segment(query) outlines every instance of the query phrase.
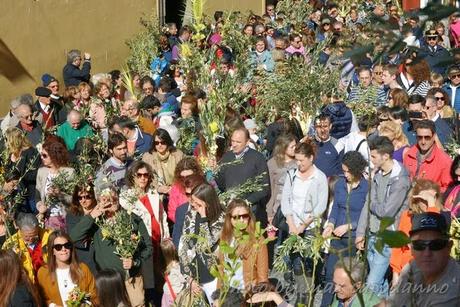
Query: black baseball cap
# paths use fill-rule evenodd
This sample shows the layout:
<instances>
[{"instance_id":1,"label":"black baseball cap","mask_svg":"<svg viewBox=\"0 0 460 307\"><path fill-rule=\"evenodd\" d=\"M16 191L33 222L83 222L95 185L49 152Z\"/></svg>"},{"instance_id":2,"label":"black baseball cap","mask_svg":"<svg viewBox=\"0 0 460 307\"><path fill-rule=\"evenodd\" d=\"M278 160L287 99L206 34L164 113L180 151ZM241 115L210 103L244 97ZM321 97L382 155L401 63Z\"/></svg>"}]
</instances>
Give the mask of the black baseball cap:
<instances>
[{"instance_id":1,"label":"black baseball cap","mask_svg":"<svg viewBox=\"0 0 460 307\"><path fill-rule=\"evenodd\" d=\"M415 233L419 231L427 230L436 231L444 235L449 235L449 226L445 217L441 214L433 212L424 212L426 213L414 214L412 217L412 227L409 233L411 236Z\"/></svg>"}]
</instances>

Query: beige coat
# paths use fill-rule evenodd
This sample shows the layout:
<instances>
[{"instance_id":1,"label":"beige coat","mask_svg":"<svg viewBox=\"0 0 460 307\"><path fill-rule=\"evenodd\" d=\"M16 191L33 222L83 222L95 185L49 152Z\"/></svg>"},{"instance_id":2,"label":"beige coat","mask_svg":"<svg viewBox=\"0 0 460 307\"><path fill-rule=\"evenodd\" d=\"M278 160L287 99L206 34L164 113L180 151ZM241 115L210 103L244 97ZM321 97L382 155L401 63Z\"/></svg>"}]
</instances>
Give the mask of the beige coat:
<instances>
[{"instance_id":1,"label":"beige coat","mask_svg":"<svg viewBox=\"0 0 460 307\"><path fill-rule=\"evenodd\" d=\"M163 161L161 161L160 157L156 151L151 153L147 152L142 156L142 160L151 166L156 174L153 184L156 187L163 185L171 186L173 182L174 178L174 172L178 162L184 158L183 152L177 149L175 151L170 153L169 157Z\"/></svg>"}]
</instances>

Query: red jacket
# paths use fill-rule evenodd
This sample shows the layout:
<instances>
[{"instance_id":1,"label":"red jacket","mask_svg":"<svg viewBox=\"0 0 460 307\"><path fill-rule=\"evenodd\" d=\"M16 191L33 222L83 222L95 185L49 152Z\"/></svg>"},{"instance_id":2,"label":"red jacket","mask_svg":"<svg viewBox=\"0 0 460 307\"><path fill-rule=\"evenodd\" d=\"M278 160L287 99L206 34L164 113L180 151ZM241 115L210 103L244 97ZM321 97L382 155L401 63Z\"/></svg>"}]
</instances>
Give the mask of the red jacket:
<instances>
[{"instance_id":1,"label":"red jacket","mask_svg":"<svg viewBox=\"0 0 460 307\"><path fill-rule=\"evenodd\" d=\"M451 158L441 149L435 144L429 157L422 162L419 169L418 174L416 174L417 168L417 157L418 149L417 145L413 145L406 153L403 158L403 163L409 173L411 179L420 178L431 180L439 184L442 192L444 192L452 181L450 174L450 170L452 162Z\"/></svg>"}]
</instances>

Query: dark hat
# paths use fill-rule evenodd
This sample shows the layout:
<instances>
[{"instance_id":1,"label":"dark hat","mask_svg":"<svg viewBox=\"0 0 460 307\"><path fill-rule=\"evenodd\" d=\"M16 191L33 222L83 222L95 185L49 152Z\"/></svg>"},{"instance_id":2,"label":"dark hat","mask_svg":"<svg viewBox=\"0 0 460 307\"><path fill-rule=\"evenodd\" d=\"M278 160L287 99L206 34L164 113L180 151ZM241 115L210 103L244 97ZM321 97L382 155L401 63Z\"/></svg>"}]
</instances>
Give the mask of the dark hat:
<instances>
[{"instance_id":1,"label":"dark hat","mask_svg":"<svg viewBox=\"0 0 460 307\"><path fill-rule=\"evenodd\" d=\"M437 30L432 29L431 30L427 30L425 33L425 37L437 37L438 39L439 35L436 31Z\"/></svg>"},{"instance_id":2,"label":"dark hat","mask_svg":"<svg viewBox=\"0 0 460 307\"><path fill-rule=\"evenodd\" d=\"M56 81L56 78L55 78L49 74L46 73L42 75L41 79L44 87L47 87L51 82Z\"/></svg>"},{"instance_id":3,"label":"dark hat","mask_svg":"<svg viewBox=\"0 0 460 307\"><path fill-rule=\"evenodd\" d=\"M35 95L39 97L50 97L51 93L52 93L51 90L45 87L37 87L35 91Z\"/></svg>"},{"instance_id":4,"label":"dark hat","mask_svg":"<svg viewBox=\"0 0 460 307\"><path fill-rule=\"evenodd\" d=\"M426 213L414 214L412 217L412 227L409 233L411 236L415 233L419 231L426 230L436 231L444 235L448 235L449 231L449 227L445 217L439 213L431 212L424 212Z\"/></svg>"}]
</instances>

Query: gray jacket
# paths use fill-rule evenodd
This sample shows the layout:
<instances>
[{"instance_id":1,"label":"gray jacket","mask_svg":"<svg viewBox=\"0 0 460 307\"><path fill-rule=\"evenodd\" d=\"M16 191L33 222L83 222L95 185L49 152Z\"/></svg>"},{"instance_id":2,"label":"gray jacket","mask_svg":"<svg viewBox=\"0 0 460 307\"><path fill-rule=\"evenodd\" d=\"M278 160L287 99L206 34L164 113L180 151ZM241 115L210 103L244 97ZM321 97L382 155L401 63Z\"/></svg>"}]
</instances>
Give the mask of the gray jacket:
<instances>
[{"instance_id":1,"label":"gray jacket","mask_svg":"<svg viewBox=\"0 0 460 307\"><path fill-rule=\"evenodd\" d=\"M410 179L407 170L398 161L393 160L394 164L386 189L385 200L379 203L377 195L378 187L381 183L382 179L382 172L378 170L372 181L370 197L370 204L365 204L361 213L356 234L359 237L364 237L366 231L368 219L368 213L370 213L369 222L369 229L373 234L379 230L381 217L395 217L395 223L391 226L394 230L399 222L398 222L400 214L407 206L407 197L410 186Z\"/></svg>"}]
</instances>

